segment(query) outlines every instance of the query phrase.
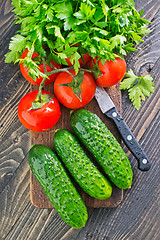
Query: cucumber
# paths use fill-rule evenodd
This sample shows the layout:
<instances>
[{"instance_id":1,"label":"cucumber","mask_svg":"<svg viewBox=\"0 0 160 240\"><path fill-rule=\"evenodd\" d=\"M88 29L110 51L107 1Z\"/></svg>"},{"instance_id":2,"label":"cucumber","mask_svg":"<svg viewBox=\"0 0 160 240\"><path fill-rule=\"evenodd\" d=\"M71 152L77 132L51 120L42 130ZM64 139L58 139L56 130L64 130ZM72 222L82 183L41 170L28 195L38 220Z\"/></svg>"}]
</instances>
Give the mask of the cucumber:
<instances>
[{"instance_id":1,"label":"cucumber","mask_svg":"<svg viewBox=\"0 0 160 240\"><path fill-rule=\"evenodd\" d=\"M88 218L87 210L85 205L81 197L74 186L67 174L66 171L56 155L51 149L43 145L34 145L29 152L29 164L32 171L35 177L38 181L54 207L57 211L63 220L67 223L72 227L77 229L82 228L85 224Z\"/></svg>"},{"instance_id":2,"label":"cucumber","mask_svg":"<svg viewBox=\"0 0 160 240\"><path fill-rule=\"evenodd\" d=\"M85 153L78 141L73 134L66 130L62 129L61 130L57 130L54 136L53 143L54 148L58 155L65 165L73 177L81 188L87 193L91 196L98 199L106 199L110 197L112 192L112 188L110 183L99 171L96 167L91 161Z\"/></svg>"},{"instance_id":3,"label":"cucumber","mask_svg":"<svg viewBox=\"0 0 160 240\"><path fill-rule=\"evenodd\" d=\"M71 117L71 125L73 130L78 138L85 146L91 153L95 158L104 171L108 176L111 181L117 186L122 189L127 189L132 183L133 172L132 171L131 165L126 155L121 146L113 135L99 117L95 114L85 109L81 109L76 111L72 112Z\"/></svg>"}]
</instances>

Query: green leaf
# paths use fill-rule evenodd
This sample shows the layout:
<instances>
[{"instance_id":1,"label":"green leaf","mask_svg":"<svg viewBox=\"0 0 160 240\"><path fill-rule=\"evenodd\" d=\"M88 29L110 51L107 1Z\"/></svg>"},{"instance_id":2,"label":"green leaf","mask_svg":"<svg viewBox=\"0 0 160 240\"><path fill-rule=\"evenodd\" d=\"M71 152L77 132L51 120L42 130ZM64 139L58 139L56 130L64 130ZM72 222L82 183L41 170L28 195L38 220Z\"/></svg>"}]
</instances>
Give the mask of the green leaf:
<instances>
[{"instance_id":1,"label":"green leaf","mask_svg":"<svg viewBox=\"0 0 160 240\"><path fill-rule=\"evenodd\" d=\"M70 61L73 65L75 70L76 75L79 71L80 65L79 60L81 57L81 55L77 52L76 52L72 54L70 60Z\"/></svg>"},{"instance_id":2,"label":"green leaf","mask_svg":"<svg viewBox=\"0 0 160 240\"><path fill-rule=\"evenodd\" d=\"M105 28L107 26L106 22L99 22L101 21L97 22L96 21L95 25L101 28Z\"/></svg>"},{"instance_id":3,"label":"green leaf","mask_svg":"<svg viewBox=\"0 0 160 240\"><path fill-rule=\"evenodd\" d=\"M79 100L82 101L81 94L81 85L83 81L84 75L84 71L79 71L79 73L75 76L78 81L77 85L76 83L74 87L72 87L74 93Z\"/></svg>"},{"instance_id":4,"label":"green leaf","mask_svg":"<svg viewBox=\"0 0 160 240\"><path fill-rule=\"evenodd\" d=\"M150 75L146 75L142 77L141 78L141 89L144 95L148 97L150 96L151 95L149 94L154 92L154 86L153 79Z\"/></svg>"},{"instance_id":5,"label":"green leaf","mask_svg":"<svg viewBox=\"0 0 160 240\"><path fill-rule=\"evenodd\" d=\"M47 31L49 35L54 35L55 33L55 25L51 24L53 23L47 23L49 24L45 24L47 25L45 26ZM50 40L49 39L45 37L46 40Z\"/></svg>"},{"instance_id":6,"label":"green leaf","mask_svg":"<svg viewBox=\"0 0 160 240\"><path fill-rule=\"evenodd\" d=\"M53 9L56 13L56 17L62 20L64 20L64 30L66 31L71 29L74 24L76 23L76 19L77 18L73 17L73 12L72 3L69 1L65 1L67 2L62 2L58 3L53 6Z\"/></svg>"},{"instance_id":7,"label":"green leaf","mask_svg":"<svg viewBox=\"0 0 160 240\"><path fill-rule=\"evenodd\" d=\"M22 0L12 0L12 4L15 8L20 9Z\"/></svg>"},{"instance_id":8,"label":"green leaf","mask_svg":"<svg viewBox=\"0 0 160 240\"><path fill-rule=\"evenodd\" d=\"M109 8L105 3L105 0L100 0L100 1L105 18L106 23L107 21Z\"/></svg>"},{"instance_id":9,"label":"green leaf","mask_svg":"<svg viewBox=\"0 0 160 240\"><path fill-rule=\"evenodd\" d=\"M7 52L9 53L5 54L5 63L9 63L14 62L15 63L17 59L19 59L21 56L21 54L17 52L11 51L12 52Z\"/></svg>"},{"instance_id":10,"label":"green leaf","mask_svg":"<svg viewBox=\"0 0 160 240\"><path fill-rule=\"evenodd\" d=\"M135 8L135 4L134 0L127 0L126 2L131 6L134 8Z\"/></svg>"},{"instance_id":11,"label":"green leaf","mask_svg":"<svg viewBox=\"0 0 160 240\"><path fill-rule=\"evenodd\" d=\"M98 65L98 58L95 65L94 60L93 63L93 67L89 68L92 70L94 80L96 81L99 75L100 76L102 73L99 68ZM103 60L102 61L103 63Z\"/></svg>"},{"instance_id":12,"label":"green leaf","mask_svg":"<svg viewBox=\"0 0 160 240\"><path fill-rule=\"evenodd\" d=\"M125 76L128 77L124 79L120 84L120 90L123 90L131 88L135 83L138 78L134 73L132 69L131 68Z\"/></svg>"},{"instance_id":13,"label":"green leaf","mask_svg":"<svg viewBox=\"0 0 160 240\"><path fill-rule=\"evenodd\" d=\"M126 37L125 37L121 35L117 35L113 37L110 39L111 44L111 48L113 49L119 45L123 45L127 40Z\"/></svg>"},{"instance_id":14,"label":"green leaf","mask_svg":"<svg viewBox=\"0 0 160 240\"><path fill-rule=\"evenodd\" d=\"M82 41L84 42L86 38L89 38L89 36L88 32L83 30L84 31L78 31L77 29L76 33L71 32L68 36L68 42L71 43L77 42L75 43Z\"/></svg>"},{"instance_id":15,"label":"green leaf","mask_svg":"<svg viewBox=\"0 0 160 240\"><path fill-rule=\"evenodd\" d=\"M75 26L78 22L78 19L74 18L76 17L71 16L65 20L64 25L64 30L66 31L71 29L74 28L74 24Z\"/></svg>"},{"instance_id":16,"label":"green leaf","mask_svg":"<svg viewBox=\"0 0 160 240\"><path fill-rule=\"evenodd\" d=\"M65 41L65 40L62 35L59 27L58 26L54 26L55 30L55 36L59 37L64 43Z\"/></svg>"},{"instance_id":17,"label":"green leaf","mask_svg":"<svg viewBox=\"0 0 160 240\"><path fill-rule=\"evenodd\" d=\"M153 78L149 75L142 76L140 77L136 76L132 70L130 69L128 73L126 73L126 77L128 77L122 81L120 85L120 90L125 89L123 90L128 89L129 95L129 97L136 109L139 110L141 106L141 102L145 100L145 97L149 97L151 92L152 94L154 91L154 87Z\"/></svg>"},{"instance_id":18,"label":"green leaf","mask_svg":"<svg viewBox=\"0 0 160 240\"><path fill-rule=\"evenodd\" d=\"M134 103L133 104L137 110L139 110L141 106L141 100L143 100L144 102L145 98L145 97L142 91L141 92L141 88L137 85L136 84L133 88L129 89L129 96L130 100Z\"/></svg>"},{"instance_id":19,"label":"green leaf","mask_svg":"<svg viewBox=\"0 0 160 240\"><path fill-rule=\"evenodd\" d=\"M31 108L26 111L34 110L42 108L45 104L52 100L54 96L51 94L43 94L43 96L42 94L40 98L41 98L40 100L38 96L33 102L32 101L32 105Z\"/></svg>"},{"instance_id":20,"label":"green leaf","mask_svg":"<svg viewBox=\"0 0 160 240\"><path fill-rule=\"evenodd\" d=\"M90 28L90 30L98 31L100 33L104 36L107 36L108 35L108 31L105 30L97 27L92 27L94 28Z\"/></svg>"},{"instance_id":21,"label":"green leaf","mask_svg":"<svg viewBox=\"0 0 160 240\"><path fill-rule=\"evenodd\" d=\"M12 37L9 45L9 49L12 50L19 52L20 52L24 49L26 42L26 38L19 34L15 35L14 37Z\"/></svg>"},{"instance_id":22,"label":"green leaf","mask_svg":"<svg viewBox=\"0 0 160 240\"><path fill-rule=\"evenodd\" d=\"M76 75L76 79L78 80L78 84L81 85L83 81L84 75L84 71L80 70L82 71L78 71L80 72Z\"/></svg>"},{"instance_id":23,"label":"green leaf","mask_svg":"<svg viewBox=\"0 0 160 240\"><path fill-rule=\"evenodd\" d=\"M29 27L34 26L32 25L36 24L36 18L31 16L26 16L28 17L23 18L23 21L21 18L20 22L17 22L23 24L21 26L24 31L24 28L29 25Z\"/></svg>"},{"instance_id":24,"label":"green leaf","mask_svg":"<svg viewBox=\"0 0 160 240\"><path fill-rule=\"evenodd\" d=\"M72 88L73 91L77 98L81 101L82 101L81 94L81 85L83 81L84 75L84 71L79 71L79 73L73 77L73 78L72 82L64 84L57 84L59 85Z\"/></svg>"},{"instance_id":25,"label":"green leaf","mask_svg":"<svg viewBox=\"0 0 160 240\"><path fill-rule=\"evenodd\" d=\"M28 68L28 72L29 76L33 78L34 80L35 82L37 77L38 79L40 75L42 78L47 77L48 79L48 76L47 76L39 70L39 67L32 57L34 50L34 44L33 44L27 55L24 59L19 59L16 61L20 61L18 62L23 63L23 66Z\"/></svg>"},{"instance_id":26,"label":"green leaf","mask_svg":"<svg viewBox=\"0 0 160 240\"><path fill-rule=\"evenodd\" d=\"M140 35L139 35L135 32L131 32L132 37L133 39L136 43L140 42L144 42L143 41Z\"/></svg>"},{"instance_id":27,"label":"green leaf","mask_svg":"<svg viewBox=\"0 0 160 240\"><path fill-rule=\"evenodd\" d=\"M121 14L119 18L118 19L119 24L121 27L128 26L130 22L128 18L128 15L126 14Z\"/></svg>"},{"instance_id":28,"label":"green leaf","mask_svg":"<svg viewBox=\"0 0 160 240\"><path fill-rule=\"evenodd\" d=\"M37 26L34 28L36 31L37 37L40 42L42 41L43 35L43 30L41 26Z\"/></svg>"},{"instance_id":29,"label":"green leaf","mask_svg":"<svg viewBox=\"0 0 160 240\"><path fill-rule=\"evenodd\" d=\"M54 11L55 9L56 15L57 17L62 20L65 19L70 18L68 17L72 16L73 12L72 5L70 1L66 1L64 2L58 3L53 6Z\"/></svg>"},{"instance_id":30,"label":"green leaf","mask_svg":"<svg viewBox=\"0 0 160 240\"><path fill-rule=\"evenodd\" d=\"M151 32L151 30L146 27L148 26L143 26L138 30L138 34L142 35L143 36Z\"/></svg>"},{"instance_id":31,"label":"green leaf","mask_svg":"<svg viewBox=\"0 0 160 240\"><path fill-rule=\"evenodd\" d=\"M34 11L34 15L37 19L40 15L41 13L41 6L39 5Z\"/></svg>"},{"instance_id":32,"label":"green leaf","mask_svg":"<svg viewBox=\"0 0 160 240\"><path fill-rule=\"evenodd\" d=\"M83 0L83 2L85 2L93 7L96 7L91 1L87 0Z\"/></svg>"},{"instance_id":33,"label":"green leaf","mask_svg":"<svg viewBox=\"0 0 160 240\"><path fill-rule=\"evenodd\" d=\"M68 56L64 53L58 53L58 57L62 59L68 58L66 57Z\"/></svg>"},{"instance_id":34,"label":"green leaf","mask_svg":"<svg viewBox=\"0 0 160 240\"><path fill-rule=\"evenodd\" d=\"M101 7L97 7L94 15L92 19L90 20L95 24L97 22L99 22L102 18L103 20L104 16L103 11Z\"/></svg>"},{"instance_id":35,"label":"green leaf","mask_svg":"<svg viewBox=\"0 0 160 240\"><path fill-rule=\"evenodd\" d=\"M139 51L137 49L132 46L134 46L133 43L129 43L124 45L124 49L126 52Z\"/></svg>"},{"instance_id":36,"label":"green leaf","mask_svg":"<svg viewBox=\"0 0 160 240\"><path fill-rule=\"evenodd\" d=\"M110 49L110 45L111 46L109 41L104 39L100 39L100 44L102 47L103 48L107 50L109 50Z\"/></svg>"},{"instance_id":37,"label":"green leaf","mask_svg":"<svg viewBox=\"0 0 160 240\"><path fill-rule=\"evenodd\" d=\"M92 9L91 5L85 4L86 3L81 3L80 10L74 14L74 16L80 19L88 20L92 18L94 16L96 9L94 9L96 8Z\"/></svg>"},{"instance_id":38,"label":"green leaf","mask_svg":"<svg viewBox=\"0 0 160 240\"><path fill-rule=\"evenodd\" d=\"M11 62L15 62L20 56L25 48L26 44L26 38L18 34L11 38L11 40L9 46L9 50L11 50L11 52L7 53L5 56L5 62L7 63Z\"/></svg>"},{"instance_id":39,"label":"green leaf","mask_svg":"<svg viewBox=\"0 0 160 240\"><path fill-rule=\"evenodd\" d=\"M49 8L46 13L46 16L49 21L52 21L54 16L53 14L53 10L50 8Z\"/></svg>"},{"instance_id":40,"label":"green leaf","mask_svg":"<svg viewBox=\"0 0 160 240\"><path fill-rule=\"evenodd\" d=\"M128 5L134 8L135 6L134 0L116 0L116 3L119 4L124 7L124 6L128 6Z\"/></svg>"}]
</instances>

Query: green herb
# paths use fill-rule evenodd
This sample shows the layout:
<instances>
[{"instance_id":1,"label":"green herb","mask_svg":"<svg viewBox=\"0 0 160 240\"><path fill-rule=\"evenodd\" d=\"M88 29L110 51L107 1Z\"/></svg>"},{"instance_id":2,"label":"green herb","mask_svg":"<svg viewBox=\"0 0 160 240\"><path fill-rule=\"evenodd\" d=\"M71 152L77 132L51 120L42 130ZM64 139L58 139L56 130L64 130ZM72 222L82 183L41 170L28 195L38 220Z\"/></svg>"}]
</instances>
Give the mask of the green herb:
<instances>
[{"instance_id":1,"label":"green herb","mask_svg":"<svg viewBox=\"0 0 160 240\"><path fill-rule=\"evenodd\" d=\"M130 69L126 75L127 79L126 77L121 83L120 86L120 90L124 90L127 89L129 93L129 97L136 109L139 110L141 106L141 102L145 100L145 97L149 97L151 92L152 94L154 91L154 87L153 78L149 75L142 76L140 77L136 76L132 70Z\"/></svg>"},{"instance_id":2,"label":"green herb","mask_svg":"<svg viewBox=\"0 0 160 240\"><path fill-rule=\"evenodd\" d=\"M42 95L41 96L41 102L39 99L37 95L36 99L32 102L32 104L31 108L26 111L35 110L41 108L47 103L52 100L54 96L50 94L44 94Z\"/></svg>"},{"instance_id":3,"label":"green herb","mask_svg":"<svg viewBox=\"0 0 160 240\"><path fill-rule=\"evenodd\" d=\"M138 13L135 7L133 0L78 0L68 0L64 1L58 0L12 0L16 20L15 23L20 24L21 28L11 40L9 47L10 52L6 54L6 62L19 62L22 53L26 47L32 52L34 51L40 56L48 59L52 59L56 62L66 64L65 58L71 57L71 62L73 62L76 73L78 73L80 66L78 61L87 51L93 59L96 55L103 60L114 60L116 56L122 57L126 55L128 52L137 50L134 45L142 41L142 36L149 32L145 24L150 22L142 18L142 12ZM41 74L37 66L31 58L32 55L28 53L28 56L23 61L25 65L29 67L29 75L35 79L34 74L36 77ZM79 45L74 46L77 42Z\"/></svg>"},{"instance_id":4,"label":"green herb","mask_svg":"<svg viewBox=\"0 0 160 240\"><path fill-rule=\"evenodd\" d=\"M15 24L20 24L20 30L11 39L9 46L9 51L5 56L5 62L23 63L24 66L28 67L28 74L35 80L40 76L46 79L48 74L40 72L39 67L39 61L32 59L33 51L38 54L38 59L43 59L49 66L51 58L55 62L66 65L66 58L70 56L70 61L73 65L76 74L78 74L80 67L79 60L86 52L94 59L97 55L103 64L107 60L113 60L117 57L123 58L128 52L137 51L135 45L143 41L142 37L149 32L146 25L149 21L142 18L143 11L139 12L135 9L135 5L133 0L67 0L12 0L15 16ZM130 70L129 81L131 85L127 85L126 80L121 84L121 89L128 89L130 99L138 110L141 105L141 101L153 91L153 87L151 77L147 76L138 78L133 76ZM74 92L79 99L81 99L81 88L80 88L82 77L77 76L73 78ZM27 56L21 60L21 55L26 48L29 50ZM44 86L40 85L39 95L41 95L41 89ZM139 80L137 84L134 83Z\"/></svg>"}]
</instances>

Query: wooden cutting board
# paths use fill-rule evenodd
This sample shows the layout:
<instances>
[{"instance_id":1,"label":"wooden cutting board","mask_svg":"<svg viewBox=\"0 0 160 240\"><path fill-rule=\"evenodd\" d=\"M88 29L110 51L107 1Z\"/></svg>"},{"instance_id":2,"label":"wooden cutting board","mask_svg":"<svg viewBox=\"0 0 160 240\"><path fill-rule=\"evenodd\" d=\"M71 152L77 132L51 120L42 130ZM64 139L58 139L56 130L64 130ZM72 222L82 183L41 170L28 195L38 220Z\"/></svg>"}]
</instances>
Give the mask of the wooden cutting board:
<instances>
[{"instance_id":1,"label":"wooden cutting board","mask_svg":"<svg viewBox=\"0 0 160 240\"><path fill-rule=\"evenodd\" d=\"M57 124L51 129L45 132L39 133L33 132L31 131L30 137L31 142L31 146L34 144L43 144L53 149L53 139L54 133L56 129L66 129L73 132L71 128L70 121L70 110L65 107L61 105L61 116ZM111 208L116 207L122 202L123 198L123 190L120 189L113 185L113 190L112 194L110 198L106 200L99 200L89 196L88 194L84 193L82 189L75 183L79 192L82 197L84 201L86 206L94 208L104 207ZM53 208L52 204L48 199L44 192L32 173L30 171L30 195L31 201L34 206L38 208ZM103 115L99 108L95 98L84 108L89 110L95 113L99 116L109 129L114 135L119 142L121 142L120 136L113 122ZM109 88L106 88L106 90L112 99L119 112L122 112L121 99L121 94L118 86L114 86ZM44 90L51 92L53 92L53 86L54 85L50 84L45 86ZM31 90L35 90L38 89L37 86L31 86Z\"/></svg>"}]
</instances>

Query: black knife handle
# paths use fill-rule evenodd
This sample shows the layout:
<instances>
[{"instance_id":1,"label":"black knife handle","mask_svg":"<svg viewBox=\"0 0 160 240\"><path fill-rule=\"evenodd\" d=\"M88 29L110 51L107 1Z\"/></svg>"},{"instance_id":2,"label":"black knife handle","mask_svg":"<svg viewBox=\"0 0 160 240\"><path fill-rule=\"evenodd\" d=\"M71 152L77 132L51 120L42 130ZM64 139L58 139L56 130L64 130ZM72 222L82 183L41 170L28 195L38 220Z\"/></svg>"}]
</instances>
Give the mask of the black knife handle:
<instances>
[{"instance_id":1,"label":"black knife handle","mask_svg":"<svg viewBox=\"0 0 160 240\"><path fill-rule=\"evenodd\" d=\"M131 131L127 125L124 121L122 117L119 113L115 107L113 107L113 108L106 112L105 111L105 115L114 121L119 131L124 142L128 148L138 161L138 168L142 171L148 171L150 168L151 164L147 156L139 144Z\"/></svg>"}]
</instances>

